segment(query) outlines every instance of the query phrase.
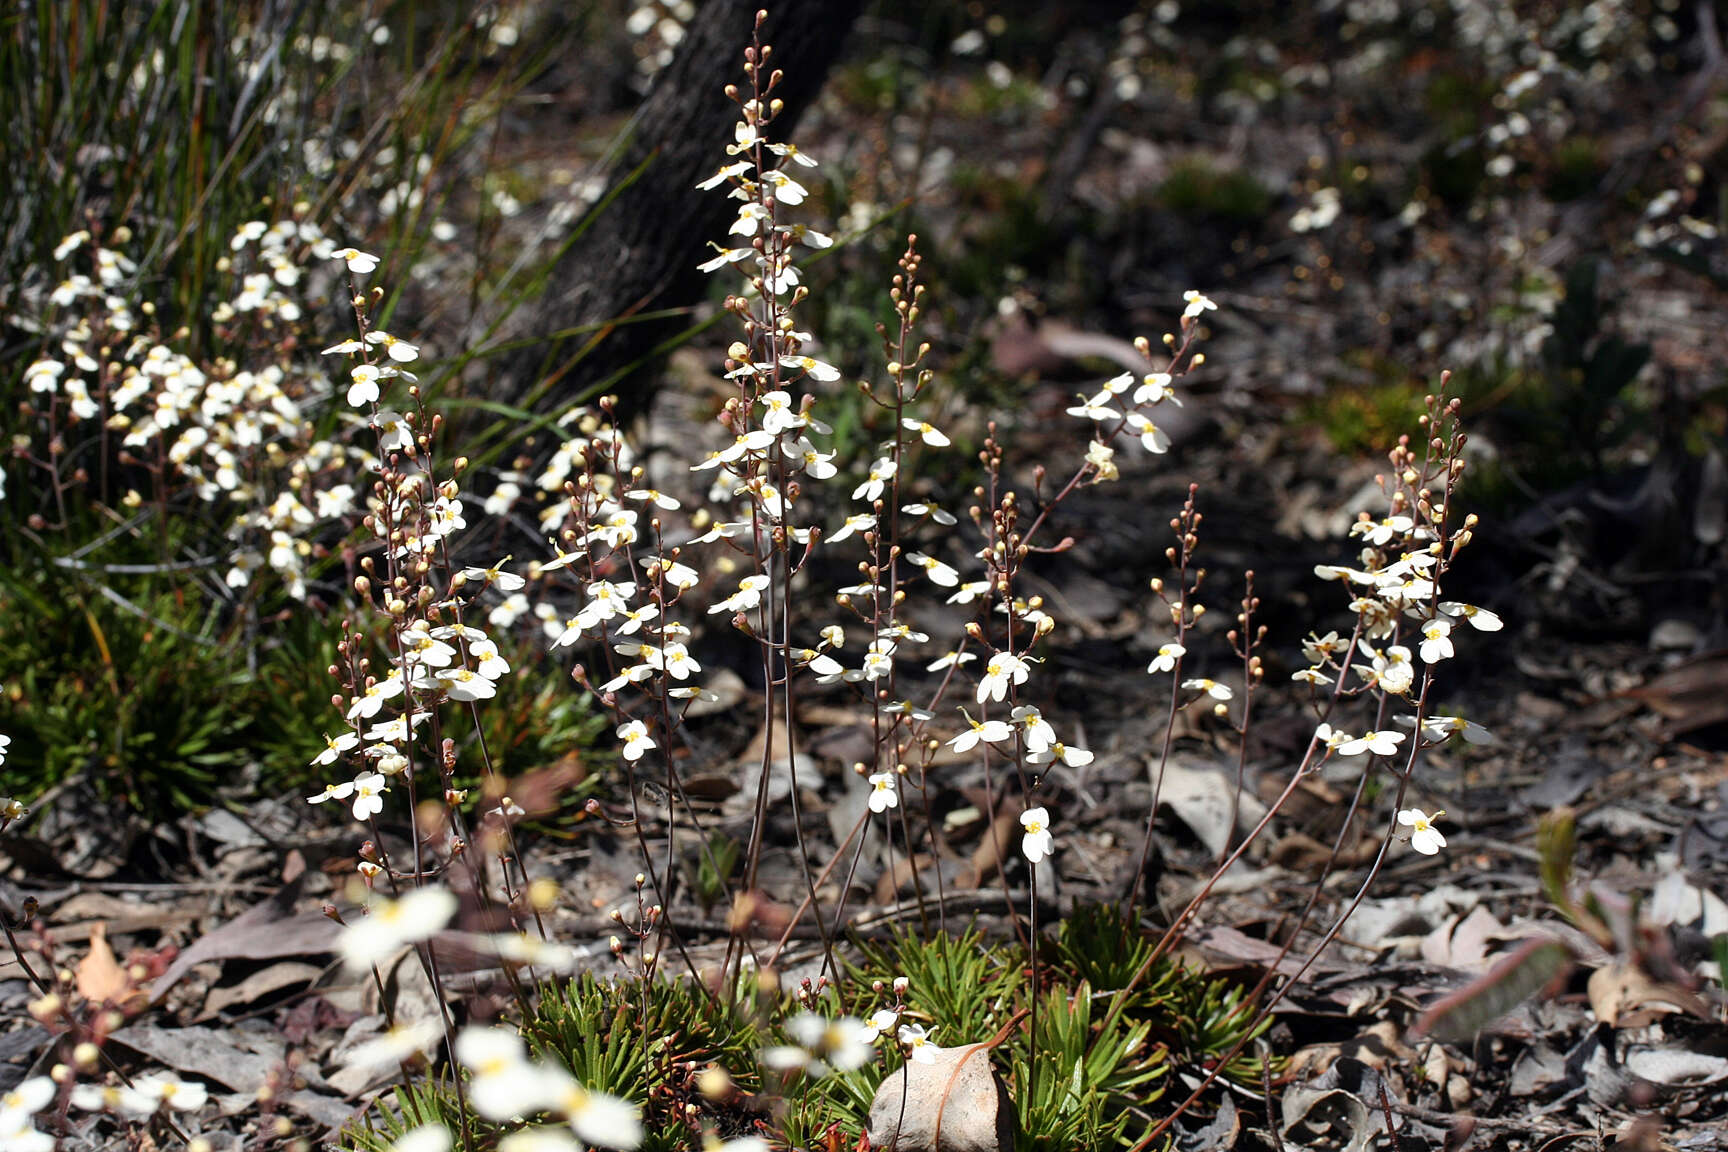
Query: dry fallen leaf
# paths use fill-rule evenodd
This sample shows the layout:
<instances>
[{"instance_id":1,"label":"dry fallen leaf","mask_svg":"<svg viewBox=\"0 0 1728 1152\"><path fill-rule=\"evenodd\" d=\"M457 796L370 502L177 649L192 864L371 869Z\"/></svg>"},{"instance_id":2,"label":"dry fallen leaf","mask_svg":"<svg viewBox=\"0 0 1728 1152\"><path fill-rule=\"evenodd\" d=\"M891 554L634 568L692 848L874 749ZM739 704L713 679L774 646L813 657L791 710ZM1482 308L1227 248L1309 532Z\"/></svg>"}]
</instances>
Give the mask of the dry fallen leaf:
<instances>
[{"instance_id":1,"label":"dry fallen leaf","mask_svg":"<svg viewBox=\"0 0 1728 1152\"><path fill-rule=\"evenodd\" d=\"M1586 989L1592 1009L1599 1020L1611 1027L1643 1027L1662 1015L1685 1011L1705 1020L1712 1019L1711 1009L1697 995L1675 985L1656 981L1636 966L1623 960L1617 960L1591 973Z\"/></svg>"},{"instance_id":2,"label":"dry fallen leaf","mask_svg":"<svg viewBox=\"0 0 1728 1152\"><path fill-rule=\"evenodd\" d=\"M1642 702L1667 720L1666 735L1670 737L1728 721L1728 651L1715 651L1694 657L1676 665L1639 687L1619 694Z\"/></svg>"},{"instance_id":3,"label":"dry fallen leaf","mask_svg":"<svg viewBox=\"0 0 1728 1152\"><path fill-rule=\"evenodd\" d=\"M305 873L297 868L281 889L262 902L193 942L155 983L151 992L158 1002L198 962L229 959L266 960L331 953L342 928L315 909L296 912L296 905L305 880Z\"/></svg>"},{"instance_id":4,"label":"dry fallen leaf","mask_svg":"<svg viewBox=\"0 0 1728 1152\"><path fill-rule=\"evenodd\" d=\"M78 967L75 983L80 994L93 1003L105 1003L120 1006L138 993L123 967L118 963L106 938L106 925L99 922L92 926L89 951Z\"/></svg>"}]
</instances>

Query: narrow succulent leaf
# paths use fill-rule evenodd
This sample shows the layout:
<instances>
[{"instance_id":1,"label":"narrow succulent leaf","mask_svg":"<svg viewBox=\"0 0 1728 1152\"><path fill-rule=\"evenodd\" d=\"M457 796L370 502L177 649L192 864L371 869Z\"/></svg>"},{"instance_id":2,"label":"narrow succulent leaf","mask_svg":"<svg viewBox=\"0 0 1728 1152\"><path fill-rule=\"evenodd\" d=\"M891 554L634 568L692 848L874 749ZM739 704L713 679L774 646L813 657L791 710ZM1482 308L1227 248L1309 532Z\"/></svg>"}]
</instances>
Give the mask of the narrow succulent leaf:
<instances>
[{"instance_id":1,"label":"narrow succulent leaf","mask_svg":"<svg viewBox=\"0 0 1728 1152\"><path fill-rule=\"evenodd\" d=\"M1568 944L1550 937L1533 937L1520 944L1485 974L1428 1006L1412 1027L1412 1036L1431 1036L1450 1043L1468 1040L1485 1026L1502 1017L1545 988L1558 983L1569 970L1574 956Z\"/></svg>"}]
</instances>

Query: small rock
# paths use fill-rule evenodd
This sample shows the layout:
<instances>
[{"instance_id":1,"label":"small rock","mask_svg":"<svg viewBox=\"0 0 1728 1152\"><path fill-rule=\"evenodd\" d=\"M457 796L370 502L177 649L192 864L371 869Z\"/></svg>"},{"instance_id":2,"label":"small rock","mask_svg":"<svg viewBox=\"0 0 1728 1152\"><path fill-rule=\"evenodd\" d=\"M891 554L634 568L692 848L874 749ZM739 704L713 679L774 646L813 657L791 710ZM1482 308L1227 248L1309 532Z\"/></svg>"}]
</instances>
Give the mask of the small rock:
<instances>
[{"instance_id":1,"label":"small rock","mask_svg":"<svg viewBox=\"0 0 1728 1152\"><path fill-rule=\"evenodd\" d=\"M991 1064L987 1045L975 1044L935 1049L935 1061L929 1064L912 1062L882 1081L871 1106L867 1133L870 1148L898 1152L1010 1152L1014 1148L1017 1120L1013 1103Z\"/></svg>"}]
</instances>

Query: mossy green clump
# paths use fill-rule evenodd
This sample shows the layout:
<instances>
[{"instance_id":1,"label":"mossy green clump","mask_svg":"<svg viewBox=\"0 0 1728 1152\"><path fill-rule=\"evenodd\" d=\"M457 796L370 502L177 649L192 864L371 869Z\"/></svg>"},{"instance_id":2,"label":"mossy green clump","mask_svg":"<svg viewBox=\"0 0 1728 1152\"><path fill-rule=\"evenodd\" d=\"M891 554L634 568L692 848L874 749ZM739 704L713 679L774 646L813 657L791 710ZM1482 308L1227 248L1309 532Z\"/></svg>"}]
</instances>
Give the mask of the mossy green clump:
<instances>
[{"instance_id":1,"label":"mossy green clump","mask_svg":"<svg viewBox=\"0 0 1728 1152\"><path fill-rule=\"evenodd\" d=\"M816 1076L765 1069L763 1051L783 1042L781 1022L802 1010L862 1018L899 1003L898 1023L923 1025L936 1045L953 1046L1001 1038L995 1058L1017 1110L1022 1148L1044 1152L1121 1147L1145 1136L1172 1066L1203 1074L1223 1062L1222 1076L1256 1088L1270 1069L1254 1056L1229 1051L1266 1028L1241 988L1167 959L1154 960L1154 940L1133 918L1114 906L1080 907L1042 947L1036 988L1029 954L1015 942L990 942L975 926L958 934L898 932L885 941L858 944L858 957L837 989L802 1000L749 973L719 991L686 977L607 978L588 973L545 989L520 1031L535 1058L561 1063L586 1088L634 1102L642 1108L645 1150L663 1152L696 1146L705 1132L766 1135L791 1147L817 1147L836 1134L855 1143L878 1085L904 1061L891 1036L863 1067ZM401 1131L431 1121L460 1132L462 1115L455 1084L436 1077L401 1090L338 1139L340 1148L379 1152ZM512 1128L469 1118L476 1149L487 1152ZM726 1091L714 1092L714 1069L724 1070ZM907 981L902 999L893 990L897 978Z\"/></svg>"},{"instance_id":2,"label":"mossy green clump","mask_svg":"<svg viewBox=\"0 0 1728 1152\"><path fill-rule=\"evenodd\" d=\"M8 791L31 797L64 782L85 780L99 801L120 804L150 819L166 819L209 803L217 788L247 763L256 732L249 669L221 608L202 604L180 589L115 587L43 565L26 565L0 576L0 643L7 650L9 673L0 692L0 729L14 740L7 758Z\"/></svg>"},{"instance_id":3,"label":"mossy green clump","mask_svg":"<svg viewBox=\"0 0 1728 1152\"><path fill-rule=\"evenodd\" d=\"M1305 401L1301 409L1301 421L1320 430L1335 451L1354 456L1369 455L1390 438L1396 440L1397 430L1409 427L1422 412L1420 395L1415 393L1406 381L1360 384L1335 383L1319 396Z\"/></svg>"},{"instance_id":4,"label":"mossy green clump","mask_svg":"<svg viewBox=\"0 0 1728 1152\"><path fill-rule=\"evenodd\" d=\"M1179 161L1158 189L1156 196L1158 203L1167 210L1181 217L1247 227L1263 220L1270 214L1273 198L1271 192L1252 174L1240 169L1220 167L1198 156Z\"/></svg>"},{"instance_id":5,"label":"mossy green clump","mask_svg":"<svg viewBox=\"0 0 1728 1152\"><path fill-rule=\"evenodd\" d=\"M1153 961L1155 940L1135 919L1113 905L1076 907L1040 950L1038 990L1033 992L1030 958L1017 943L989 943L975 927L958 936L898 934L888 942L864 946L862 961L851 971L856 984L868 986L907 977L910 1017L932 1026L937 1043L951 1045L990 1040L1021 1010L1036 1006L1027 1023L1010 1030L997 1057L1008 1078L1026 1148L1040 1149L1109 1148L1140 1138L1172 1065L1204 1073L1267 1027L1239 987L1163 957ZM1260 1085L1265 1070L1259 1056L1245 1049L1225 1062L1222 1075L1239 1084ZM884 992L864 1004L865 1012L887 1002Z\"/></svg>"}]
</instances>

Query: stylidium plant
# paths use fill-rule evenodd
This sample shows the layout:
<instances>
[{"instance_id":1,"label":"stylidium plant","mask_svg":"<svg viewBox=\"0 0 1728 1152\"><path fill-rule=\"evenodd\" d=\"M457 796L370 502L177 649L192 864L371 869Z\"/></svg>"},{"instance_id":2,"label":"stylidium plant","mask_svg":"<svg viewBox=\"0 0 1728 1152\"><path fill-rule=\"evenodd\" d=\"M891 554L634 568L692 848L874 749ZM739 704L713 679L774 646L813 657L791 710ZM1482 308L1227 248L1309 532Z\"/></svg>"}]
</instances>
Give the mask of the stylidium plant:
<instances>
[{"instance_id":1,"label":"stylidium plant","mask_svg":"<svg viewBox=\"0 0 1728 1152\"><path fill-rule=\"evenodd\" d=\"M1435 709L1443 666L1502 622L1489 610L1449 598L1453 565L1478 526L1454 510L1466 445L1455 400L1429 396L1421 434L1390 452L1380 506L1360 510L1339 560L1314 569L1339 592L1340 614L1304 640L1294 682L1313 730L1273 800L1247 829L1235 808L1213 868L1107 993L1052 982L1049 918L1066 861L1081 854L1076 780L1111 752L1056 706L1050 667L1069 626L1034 584L1034 561L1075 547L1060 531L1066 505L1138 465L1180 454L1169 430L1219 304L1195 289L1171 301L1175 332L1133 343L1141 363L1074 397L1072 453L1017 480L1004 429L990 422L969 456L961 425L941 426L918 239L909 236L888 289L879 373L849 389L806 322L804 260L836 243L805 220L818 206L817 161L780 136L782 80L759 19L731 100L738 116L703 187L737 209L703 269L726 282L725 400L693 457L643 451L615 422L613 400L547 418L552 438L504 464L449 454L445 421L418 377L441 353L436 333L417 337L385 308L384 260L295 219L243 226L226 257L239 289L217 319L235 334L303 323L302 285L337 284L356 326L321 351L322 376L290 363L198 365L158 338L115 292L134 271L118 237L71 236L56 255L68 273L41 303L65 330L23 373L39 435L19 452L56 498L33 531L70 519L90 439L113 438L151 483L124 506L232 508L222 585L243 599L267 576L301 602L337 573L348 591L322 740L305 749L314 782L300 795L321 818L354 823L355 867L329 908L343 965L377 990L386 1032L349 1052L352 1068L402 1072L395 1151L718 1145L717 1115L750 1118L737 1152L802 1122L838 1147L890 1070L937 1066L947 1045L1024 1043L1013 1086L1028 1117L1084 1077L1090 1055L1128 1063L1150 1051L1148 1033L1121 1025L1220 884L1315 773L1355 784L1328 861L1289 924L1278 960L1243 1001L1244 1026L1170 1109L1123 1139L1149 1149L1266 1028L1271 1010L1341 932L1393 851L1432 857L1449 846L1423 784L1426 757L1449 742L1486 743L1485 728ZM1173 515L1164 572L1148 575L1143 694L1163 726L1146 755L1149 803L1121 906L1137 930L1160 904L1144 888L1161 794L1183 723L1203 725L1235 750L1234 805L1250 770L1250 735L1265 701L1268 633L1251 571L1213 654L1202 491L1192 485ZM522 823L557 808L561 780L530 790L504 781L480 718L510 682L526 634L607 720L599 749L582 749L602 784L576 834L631 845L629 896L602 893L604 946L553 938L557 883L528 873ZM961 936L951 919L988 887L1015 938L1001 997L964 1023L942 1014L964 999L952 989L855 977L852 902L872 883L882 918L930 940ZM729 649L748 653L751 748L741 849L690 787L693 766L722 757L699 726ZM55 1104L172 1121L204 1104L197 1085L145 1076L119 1090L33 1078L0 1099L0 1144L51 1148L35 1119ZM617 1029L580 1046L547 1043L547 1013L607 954L622 975L605 1002ZM852 733L838 781L822 776L799 728L815 700L844 708ZM51 972L38 979L37 1017L100 1048L105 1015L68 1006ZM1374 859L1346 900L1330 898L1350 834L1367 822L1379 830ZM436 995L430 1018L398 1018L396 964L416 964ZM495 965L497 995L458 996L449 966L460 948ZM455 1110L427 1123L442 1082L416 1064L427 1045L438 1044ZM672 985L687 986L689 1022L656 1013ZM806 807L819 796L834 844L828 854ZM748 1051L693 1034L716 1018ZM517 558L496 544L510 526L533 542ZM849 402L846 439L823 419ZM0 831L27 813L0 799ZM942 474L969 476L964 492L943 491ZM942 807L963 786L969 811ZM969 858L954 845L981 828Z\"/></svg>"}]
</instances>

